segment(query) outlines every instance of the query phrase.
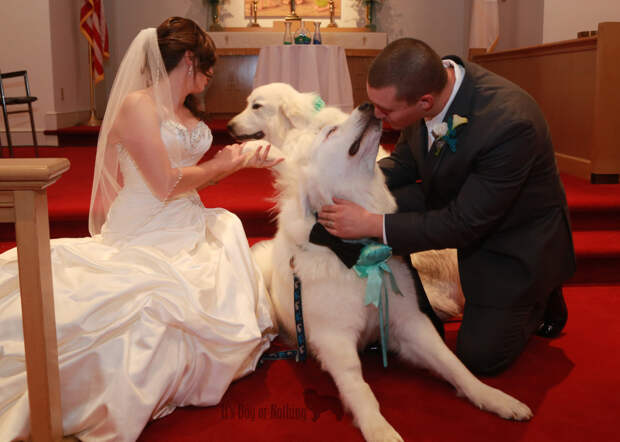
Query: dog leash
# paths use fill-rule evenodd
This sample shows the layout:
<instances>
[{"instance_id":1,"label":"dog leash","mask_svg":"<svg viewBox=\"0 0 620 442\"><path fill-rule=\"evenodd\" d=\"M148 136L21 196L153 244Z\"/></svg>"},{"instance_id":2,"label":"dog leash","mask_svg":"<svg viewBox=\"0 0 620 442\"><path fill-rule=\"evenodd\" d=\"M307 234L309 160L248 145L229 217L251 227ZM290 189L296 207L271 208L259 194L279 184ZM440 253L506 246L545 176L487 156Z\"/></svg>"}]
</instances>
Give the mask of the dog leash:
<instances>
[{"instance_id":1,"label":"dog leash","mask_svg":"<svg viewBox=\"0 0 620 442\"><path fill-rule=\"evenodd\" d=\"M384 280L385 272L389 275L392 291L397 294L403 295L399 289L387 261L392 255L392 249L387 245L372 241L364 241L364 245L353 268L359 278L367 278L365 305L372 304L378 308L383 366L388 367L387 352L389 337L389 301L387 285ZM260 365L266 360L294 359L298 362L305 362L307 353L301 297L301 282L297 275L293 272L294 288L294 311L297 340L297 350L287 350L263 354L259 361ZM295 259L291 258L291 268Z\"/></svg>"},{"instance_id":2,"label":"dog leash","mask_svg":"<svg viewBox=\"0 0 620 442\"><path fill-rule=\"evenodd\" d=\"M287 350L263 354L259 360L259 364L262 364L266 360L294 359L298 362L305 362L307 353L306 348L305 331L304 327L301 297L301 282L297 275L293 273L294 289L294 308L295 324L297 339L297 350ZM293 261L291 257L291 266Z\"/></svg>"}]
</instances>

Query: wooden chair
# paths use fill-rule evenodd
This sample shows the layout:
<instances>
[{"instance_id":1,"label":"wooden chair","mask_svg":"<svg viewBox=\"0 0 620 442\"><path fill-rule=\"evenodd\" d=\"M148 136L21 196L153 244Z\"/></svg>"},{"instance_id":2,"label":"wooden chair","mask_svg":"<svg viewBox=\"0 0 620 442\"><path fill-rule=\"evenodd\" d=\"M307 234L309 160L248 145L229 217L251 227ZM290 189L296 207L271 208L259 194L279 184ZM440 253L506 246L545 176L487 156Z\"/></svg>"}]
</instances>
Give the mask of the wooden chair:
<instances>
[{"instance_id":1,"label":"wooden chair","mask_svg":"<svg viewBox=\"0 0 620 442\"><path fill-rule=\"evenodd\" d=\"M47 199L46 188L57 180L71 166L66 158L16 158L12 159L0 159L0 222L15 222L24 338L30 411L31 438L34 442L72 440L63 438L57 342L52 282Z\"/></svg>"},{"instance_id":2,"label":"wooden chair","mask_svg":"<svg viewBox=\"0 0 620 442\"><path fill-rule=\"evenodd\" d=\"M10 72L4 73L0 72L0 103L2 107L4 121L9 151L9 156L13 157L13 147L8 118L8 114L23 113L28 112L30 117L31 130L35 149L35 154L38 158L38 146L32 108L32 103L37 100L37 97L31 95L27 72L25 69L21 71ZM26 96L6 96L4 85L2 80L15 77L23 77ZM7 108L16 105L27 105L27 109L23 108L16 110L9 111ZM1 155L1 143L0 145L0 157Z\"/></svg>"}]
</instances>

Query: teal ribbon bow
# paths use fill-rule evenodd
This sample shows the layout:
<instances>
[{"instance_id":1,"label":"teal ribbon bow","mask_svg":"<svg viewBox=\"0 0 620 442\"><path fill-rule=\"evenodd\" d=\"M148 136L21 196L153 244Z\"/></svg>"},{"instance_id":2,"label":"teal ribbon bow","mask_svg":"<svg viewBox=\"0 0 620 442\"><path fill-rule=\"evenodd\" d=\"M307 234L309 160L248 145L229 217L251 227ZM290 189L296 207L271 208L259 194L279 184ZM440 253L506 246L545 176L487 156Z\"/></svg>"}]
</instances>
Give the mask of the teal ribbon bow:
<instances>
[{"instance_id":1,"label":"teal ribbon bow","mask_svg":"<svg viewBox=\"0 0 620 442\"><path fill-rule=\"evenodd\" d=\"M362 278L367 278L365 301L365 305L372 304L378 308L380 328L383 363L384 367L387 367L387 347L389 336L389 322L388 291L384 279L385 272L389 275L393 293L402 294L397 285L391 269L386 261L392 256L392 248L386 245L372 242L364 246L361 252L357 262L353 267L357 275Z\"/></svg>"},{"instance_id":2,"label":"teal ribbon bow","mask_svg":"<svg viewBox=\"0 0 620 442\"><path fill-rule=\"evenodd\" d=\"M318 96L314 99L313 106L314 104L314 108L317 112L319 111L325 107L325 103L321 97L319 96Z\"/></svg>"}]
</instances>

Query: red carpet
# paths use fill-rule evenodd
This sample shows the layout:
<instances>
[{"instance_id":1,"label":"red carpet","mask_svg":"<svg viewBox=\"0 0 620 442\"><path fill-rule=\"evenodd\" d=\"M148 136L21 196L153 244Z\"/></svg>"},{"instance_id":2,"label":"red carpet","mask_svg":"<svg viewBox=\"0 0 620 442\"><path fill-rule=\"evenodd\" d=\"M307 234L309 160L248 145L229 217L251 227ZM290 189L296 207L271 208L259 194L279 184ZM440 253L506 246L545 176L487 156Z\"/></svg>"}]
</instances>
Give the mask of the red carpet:
<instances>
[{"instance_id":1,"label":"red carpet","mask_svg":"<svg viewBox=\"0 0 620 442\"><path fill-rule=\"evenodd\" d=\"M620 185L593 185L571 176L561 176L567 191L578 261L578 272L565 290L569 311L569 322L562 337L552 340L534 338L522 356L509 371L485 381L525 401L535 413L533 420L526 423L509 422L476 409L463 399L457 398L449 385L426 372L403 365L392 356L389 368L382 369L379 355L371 352L363 355L364 374L379 400L384 415L407 441L563 441L618 440L615 423L620 403L620 357L617 350L620 331L616 310L620 305ZM335 386L328 375L312 360L304 364L287 361L267 362L253 374L234 383L217 407L177 409L172 415L152 423L143 432L140 441L362 441L361 434L352 426L350 416L342 411ZM42 148L41 156L68 157L72 168L48 190L51 237L87 236L87 218L95 149L90 147ZM274 233L269 198L273 190L268 172L247 169L201 192L201 197L208 207L224 207L240 215L251 243ZM9 225L3 224L0 233L0 251L13 246L14 236ZM447 325L447 343L454 348L459 323ZM32 149L16 149L18 156L33 156Z\"/></svg>"},{"instance_id":2,"label":"red carpet","mask_svg":"<svg viewBox=\"0 0 620 442\"><path fill-rule=\"evenodd\" d=\"M427 372L405 366L392 357L388 369L383 369L378 354L370 353L363 356L364 375L381 404L382 413L407 441L449 441L472 442L487 441L570 442L617 440L616 425L620 388L618 381L620 358L615 350L620 330L615 311L620 305L620 286L602 286L589 288L568 287L566 297L571 315L564 334L556 340L534 338L523 355L511 369L497 377L485 379L486 382L519 398L532 408L535 417L527 423L510 422L481 411L455 395L452 387ZM267 362L253 374L234 383L218 407L177 409L172 415L151 423L143 432L140 441L266 441L362 441L361 433L352 426L350 415L342 416L336 389L330 377L320 369L314 359L303 364L287 361ZM446 339L450 347L455 348L457 324L448 324Z\"/></svg>"}]
</instances>

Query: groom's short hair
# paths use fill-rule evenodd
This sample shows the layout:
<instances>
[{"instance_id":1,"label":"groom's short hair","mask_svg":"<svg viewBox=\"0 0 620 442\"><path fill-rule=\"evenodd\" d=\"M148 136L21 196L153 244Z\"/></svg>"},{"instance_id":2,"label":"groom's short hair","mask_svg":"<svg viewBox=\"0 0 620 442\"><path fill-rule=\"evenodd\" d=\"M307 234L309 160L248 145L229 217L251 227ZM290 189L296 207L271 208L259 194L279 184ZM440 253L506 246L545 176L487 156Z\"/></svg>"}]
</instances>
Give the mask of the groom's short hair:
<instances>
[{"instance_id":1,"label":"groom's short hair","mask_svg":"<svg viewBox=\"0 0 620 442\"><path fill-rule=\"evenodd\" d=\"M369 86L376 89L392 86L396 87L396 99L405 100L409 103L414 103L427 93L437 93L441 91L447 82L447 76L441 59L435 51L423 41L411 38L400 38L387 45L373 61L369 69L367 81Z\"/></svg>"}]
</instances>

